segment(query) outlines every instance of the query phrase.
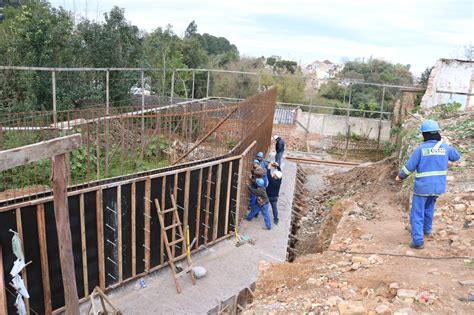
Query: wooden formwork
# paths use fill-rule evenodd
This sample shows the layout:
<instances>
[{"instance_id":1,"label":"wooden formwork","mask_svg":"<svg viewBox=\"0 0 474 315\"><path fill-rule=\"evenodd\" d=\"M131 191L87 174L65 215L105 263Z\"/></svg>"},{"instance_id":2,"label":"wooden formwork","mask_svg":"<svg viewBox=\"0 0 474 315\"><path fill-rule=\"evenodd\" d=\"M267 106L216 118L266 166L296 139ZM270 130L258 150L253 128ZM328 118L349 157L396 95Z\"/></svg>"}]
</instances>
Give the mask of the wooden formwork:
<instances>
[{"instance_id":1,"label":"wooden formwork","mask_svg":"<svg viewBox=\"0 0 474 315\"><path fill-rule=\"evenodd\" d=\"M237 110L222 125L222 129L234 128L241 141L227 154L200 161L189 162L162 169L108 179L70 187L67 192L69 221L72 239L72 252L77 290L80 300L86 301L95 287L105 290L112 289L166 266L168 258L165 251L156 209L152 201L156 199L160 200L162 209L171 207L170 195L175 195L180 221L189 226L190 240L195 239L191 251L198 251L202 245L209 246L236 233L240 220L245 210L248 196L246 175L257 151L265 151L269 148L276 93L276 89L271 89L242 102ZM32 313L57 313L65 310L64 292L60 265L58 237L55 223L54 198L51 192L45 192L26 199L11 200L0 204L0 313L14 314L15 295L6 282L10 279L9 272L15 259L12 250L10 229L19 232L23 243L26 260L32 262L25 272L24 279L31 297L27 304ZM181 249L173 245L172 251L176 257L180 254ZM174 239L174 231L170 228L168 238ZM165 217L167 223L171 217Z\"/></svg>"}]
</instances>

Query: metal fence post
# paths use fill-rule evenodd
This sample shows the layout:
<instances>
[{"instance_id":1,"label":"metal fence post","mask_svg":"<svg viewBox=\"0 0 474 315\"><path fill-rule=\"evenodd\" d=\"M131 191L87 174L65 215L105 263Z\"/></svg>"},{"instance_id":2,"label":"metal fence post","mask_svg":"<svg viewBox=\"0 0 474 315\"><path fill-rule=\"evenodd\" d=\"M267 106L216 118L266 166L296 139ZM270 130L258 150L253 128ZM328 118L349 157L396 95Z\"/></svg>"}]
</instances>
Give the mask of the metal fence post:
<instances>
[{"instance_id":1,"label":"metal fence post","mask_svg":"<svg viewBox=\"0 0 474 315\"><path fill-rule=\"evenodd\" d=\"M106 73L106 114L109 115L109 71L107 68Z\"/></svg>"},{"instance_id":2,"label":"metal fence post","mask_svg":"<svg viewBox=\"0 0 474 315\"><path fill-rule=\"evenodd\" d=\"M57 109L56 90L56 79L55 72L53 69L52 74L52 89L53 115L53 120L55 127L57 124Z\"/></svg>"},{"instance_id":3,"label":"metal fence post","mask_svg":"<svg viewBox=\"0 0 474 315\"><path fill-rule=\"evenodd\" d=\"M378 134L377 143L376 158L378 158L378 153L380 148L380 144L381 132L382 125L383 109L384 105L385 89L385 85L382 90L382 97L380 110L379 119L379 123Z\"/></svg>"},{"instance_id":4,"label":"metal fence post","mask_svg":"<svg viewBox=\"0 0 474 315\"><path fill-rule=\"evenodd\" d=\"M210 97L209 96L210 79L210 71L208 71L207 80L207 85L206 94L206 98Z\"/></svg>"},{"instance_id":5,"label":"metal fence post","mask_svg":"<svg viewBox=\"0 0 474 315\"><path fill-rule=\"evenodd\" d=\"M141 71L141 116L141 120L142 146L141 158L143 161L143 157L145 148L145 116L144 118L145 112L145 94L144 75L144 71Z\"/></svg>"},{"instance_id":6,"label":"metal fence post","mask_svg":"<svg viewBox=\"0 0 474 315\"><path fill-rule=\"evenodd\" d=\"M195 72L193 69L192 74L192 97L191 97L194 101L195 91L194 93L195 87Z\"/></svg>"},{"instance_id":7,"label":"metal fence post","mask_svg":"<svg viewBox=\"0 0 474 315\"><path fill-rule=\"evenodd\" d=\"M173 70L172 74L171 91L170 104L173 104L174 92L175 76L175 70Z\"/></svg>"}]
</instances>

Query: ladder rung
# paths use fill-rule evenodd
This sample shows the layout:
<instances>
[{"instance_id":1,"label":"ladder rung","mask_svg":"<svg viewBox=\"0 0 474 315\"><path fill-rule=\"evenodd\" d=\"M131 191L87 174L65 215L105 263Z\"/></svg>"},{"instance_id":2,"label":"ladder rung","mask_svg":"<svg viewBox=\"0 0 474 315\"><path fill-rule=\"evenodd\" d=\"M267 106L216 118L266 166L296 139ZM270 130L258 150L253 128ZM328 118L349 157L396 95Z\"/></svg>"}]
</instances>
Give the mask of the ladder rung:
<instances>
[{"instance_id":1,"label":"ladder rung","mask_svg":"<svg viewBox=\"0 0 474 315\"><path fill-rule=\"evenodd\" d=\"M178 223L175 223L165 227L165 230L168 230L174 227L176 227L182 224L180 222L176 222Z\"/></svg>"},{"instance_id":2,"label":"ladder rung","mask_svg":"<svg viewBox=\"0 0 474 315\"><path fill-rule=\"evenodd\" d=\"M184 238L180 238L178 239L173 241L168 244L170 246L177 244L184 241Z\"/></svg>"},{"instance_id":3,"label":"ladder rung","mask_svg":"<svg viewBox=\"0 0 474 315\"><path fill-rule=\"evenodd\" d=\"M176 278L180 277L184 275L188 272L192 270L192 266L189 266L187 267L177 274L176 273Z\"/></svg>"},{"instance_id":4,"label":"ladder rung","mask_svg":"<svg viewBox=\"0 0 474 315\"><path fill-rule=\"evenodd\" d=\"M171 261L174 262L182 259L186 257L187 257L187 253L183 253L185 254L182 254L179 256L172 258Z\"/></svg>"},{"instance_id":5,"label":"ladder rung","mask_svg":"<svg viewBox=\"0 0 474 315\"><path fill-rule=\"evenodd\" d=\"M160 214L165 214L171 212L176 211L176 208L168 208L170 209L166 209L162 211L160 211Z\"/></svg>"}]
</instances>

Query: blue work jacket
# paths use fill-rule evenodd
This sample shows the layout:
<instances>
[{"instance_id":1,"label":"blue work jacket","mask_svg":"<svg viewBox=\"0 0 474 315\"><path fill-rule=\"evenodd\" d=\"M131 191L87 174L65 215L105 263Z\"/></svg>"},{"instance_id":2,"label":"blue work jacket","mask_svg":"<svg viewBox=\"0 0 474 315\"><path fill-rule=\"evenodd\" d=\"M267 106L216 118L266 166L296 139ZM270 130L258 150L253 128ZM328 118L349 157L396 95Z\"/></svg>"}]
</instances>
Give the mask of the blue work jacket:
<instances>
[{"instance_id":1,"label":"blue work jacket","mask_svg":"<svg viewBox=\"0 0 474 315\"><path fill-rule=\"evenodd\" d=\"M434 140L429 140L415 148L413 153L405 165L401 170L399 174L399 178L405 178L416 171L415 178L414 191L414 195L431 196L439 195L446 192L446 181L448 166L448 161L456 161L460 159L460 153L454 148L446 144L441 144L438 148L434 148L438 141Z\"/></svg>"}]
</instances>

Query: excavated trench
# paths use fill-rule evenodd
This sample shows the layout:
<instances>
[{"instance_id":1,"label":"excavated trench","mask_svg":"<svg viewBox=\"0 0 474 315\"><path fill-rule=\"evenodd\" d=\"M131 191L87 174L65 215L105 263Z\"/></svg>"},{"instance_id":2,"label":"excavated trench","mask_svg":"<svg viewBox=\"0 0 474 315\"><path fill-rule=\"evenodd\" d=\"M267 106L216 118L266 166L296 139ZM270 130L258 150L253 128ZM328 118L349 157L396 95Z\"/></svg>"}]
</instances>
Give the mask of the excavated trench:
<instances>
[{"instance_id":1,"label":"excavated trench","mask_svg":"<svg viewBox=\"0 0 474 315\"><path fill-rule=\"evenodd\" d=\"M338 205L333 197L333 192L324 178L324 175L340 172L347 168L334 166L329 167L325 166L303 166L298 164L296 176L296 181L294 197L292 205L292 210L291 225L287 250L287 261L292 262L299 256L307 254L318 253L325 251L329 246L333 235L341 218L343 211L343 205Z\"/></svg>"}]
</instances>

